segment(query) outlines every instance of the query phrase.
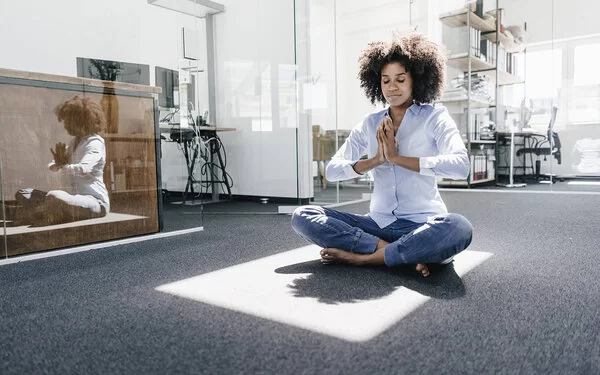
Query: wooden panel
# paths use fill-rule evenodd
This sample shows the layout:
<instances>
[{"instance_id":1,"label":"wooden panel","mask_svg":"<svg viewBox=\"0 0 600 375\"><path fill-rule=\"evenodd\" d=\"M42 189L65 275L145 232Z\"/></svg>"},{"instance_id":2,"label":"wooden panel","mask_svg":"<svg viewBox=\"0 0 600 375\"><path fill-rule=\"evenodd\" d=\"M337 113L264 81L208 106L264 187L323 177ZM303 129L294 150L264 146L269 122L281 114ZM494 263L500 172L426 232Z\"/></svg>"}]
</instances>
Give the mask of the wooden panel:
<instances>
[{"instance_id":1,"label":"wooden panel","mask_svg":"<svg viewBox=\"0 0 600 375\"><path fill-rule=\"evenodd\" d=\"M32 81L41 81L51 83L62 83L80 86L84 86L104 88L109 85L115 89L142 92L155 93L159 93L163 90L159 87L149 86L129 83L115 82L110 82L93 79L78 77L63 76L41 73L0 68L0 76L4 77L31 80Z\"/></svg>"},{"instance_id":2,"label":"wooden panel","mask_svg":"<svg viewBox=\"0 0 600 375\"><path fill-rule=\"evenodd\" d=\"M29 86L22 81L17 84L8 83L0 84L0 129L3 135L0 139L0 154L3 164L4 193L9 206L15 206L14 195L21 188L34 188L45 191L52 190L69 190L69 183L65 175L49 171L48 163L53 159L49 149L58 142L68 143L71 138L55 117L54 108L63 101L77 94L86 96L101 104L111 100L110 133L99 134L105 139L107 161L104 173L104 180L109 192L112 214L136 215L136 219L98 222L86 220L59 227L51 225L35 229L41 229L8 235L8 254L12 255L76 245L156 232L159 228L157 194L158 190L156 170L157 157L153 98L130 94L124 95L107 92L88 92L79 86L54 88ZM8 215L15 211L10 208L7 213L7 220L13 219ZM137 93L143 91L135 87Z\"/></svg>"}]
</instances>

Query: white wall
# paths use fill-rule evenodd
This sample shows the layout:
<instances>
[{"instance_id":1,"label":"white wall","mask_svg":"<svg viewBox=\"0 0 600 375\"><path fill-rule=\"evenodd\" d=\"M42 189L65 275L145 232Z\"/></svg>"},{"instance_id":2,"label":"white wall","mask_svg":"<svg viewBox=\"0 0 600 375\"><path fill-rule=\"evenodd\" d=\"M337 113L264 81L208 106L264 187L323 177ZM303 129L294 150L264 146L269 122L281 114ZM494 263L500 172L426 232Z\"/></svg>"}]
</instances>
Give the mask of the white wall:
<instances>
[{"instance_id":1,"label":"white wall","mask_svg":"<svg viewBox=\"0 0 600 375\"><path fill-rule=\"evenodd\" d=\"M198 28L203 32L205 26L198 24L198 20L192 17L149 5L146 0L106 0L93 2L74 0L47 1L43 0L29 0L25 1L2 1L0 16L0 44L3 50L0 66L5 68L71 76L77 76L76 57L85 57L124 61L151 65L150 75L153 80L155 65L177 69L177 60L181 53L181 43L180 36L182 27Z\"/></svg>"}]
</instances>

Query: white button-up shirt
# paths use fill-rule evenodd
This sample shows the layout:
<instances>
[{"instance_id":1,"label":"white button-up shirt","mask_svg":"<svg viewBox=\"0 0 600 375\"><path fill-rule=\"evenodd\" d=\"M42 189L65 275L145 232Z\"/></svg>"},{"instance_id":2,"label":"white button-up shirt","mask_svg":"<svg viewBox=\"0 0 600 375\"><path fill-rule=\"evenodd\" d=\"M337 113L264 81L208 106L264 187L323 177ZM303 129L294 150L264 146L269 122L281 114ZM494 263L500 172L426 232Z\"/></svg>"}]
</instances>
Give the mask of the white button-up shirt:
<instances>
[{"instance_id":1,"label":"white button-up shirt","mask_svg":"<svg viewBox=\"0 0 600 375\"><path fill-rule=\"evenodd\" d=\"M95 134L87 136L80 141L79 145L75 149L75 137L71 141L68 149L72 151L71 163L60 169L69 176L71 185L70 193L74 195L89 195L99 200L101 205L104 206L107 214L110 209L110 205L108 192L103 180L103 176L106 159L105 140L100 136ZM49 165L49 167L55 165L54 159Z\"/></svg>"},{"instance_id":2,"label":"white button-up shirt","mask_svg":"<svg viewBox=\"0 0 600 375\"><path fill-rule=\"evenodd\" d=\"M463 141L455 123L445 107L434 107L430 105L419 105L415 103L407 110L396 135L399 155L419 158L420 173L386 162L371 170L374 181L374 188L370 205L370 216L382 229L399 218L417 222L425 222L435 215L447 213L447 209L438 191L436 176L453 179L465 179L469 173L469 158ZM326 174L328 181L346 180L362 176L354 170L353 166L364 154L370 159L377 154L378 146L376 132L383 119L388 114L389 108L369 115L353 129L345 142L327 165Z\"/></svg>"}]
</instances>

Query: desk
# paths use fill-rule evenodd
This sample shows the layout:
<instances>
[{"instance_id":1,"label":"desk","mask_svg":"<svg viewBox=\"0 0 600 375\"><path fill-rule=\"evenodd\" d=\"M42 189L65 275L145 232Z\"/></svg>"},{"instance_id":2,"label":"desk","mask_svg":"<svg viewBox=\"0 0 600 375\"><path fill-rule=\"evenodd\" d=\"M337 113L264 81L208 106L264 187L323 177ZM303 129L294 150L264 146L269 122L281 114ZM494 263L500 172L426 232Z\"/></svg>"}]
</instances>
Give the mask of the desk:
<instances>
[{"instance_id":1,"label":"desk","mask_svg":"<svg viewBox=\"0 0 600 375\"><path fill-rule=\"evenodd\" d=\"M516 155L518 148L528 147L532 147L536 140L537 139L546 139L546 134L535 131L514 131L515 144L514 151ZM498 161L497 166L497 170L504 169L510 169L510 164L504 165L500 165L501 158L500 157L500 146L510 146L511 132L507 131L501 131L496 133L496 146L497 154L496 156ZM513 169L522 170L522 176L527 176L527 169L531 169L531 175L535 174L535 166L533 162L529 166L527 163L527 155L523 154L521 160L521 165L513 165ZM522 139L522 143L517 143L516 138Z\"/></svg>"},{"instance_id":2,"label":"desk","mask_svg":"<svg viewBox=\"0 0 600 375\"><path fill-rule=\"evenodd\" d=\"M171 133L171 139L176 142L180 143L183 147L184 155L186 164L187 180L183 195L183 203L185 204L189 191L194 197L194 184L203 183L209 183L211 186L212 193L211 201L215 202L219 200L219 193L218 184L224 184L227 190L227 194L231 199L231 185L225 167L226 167L222 152L223 146L217 133L224 131L235 131L235 128L208 126L200 126L195 128L190 126L186 130L190 132L189 136L173 137L173 133ZM210 175L209 179L198 179L194 178L194 168L199 157L202 157L207 165ZM167 129L176 131L177 127L162 124L160 129ZM217 175L216 169L221 169L221 178Z\"/></svg>"}]
</instances>

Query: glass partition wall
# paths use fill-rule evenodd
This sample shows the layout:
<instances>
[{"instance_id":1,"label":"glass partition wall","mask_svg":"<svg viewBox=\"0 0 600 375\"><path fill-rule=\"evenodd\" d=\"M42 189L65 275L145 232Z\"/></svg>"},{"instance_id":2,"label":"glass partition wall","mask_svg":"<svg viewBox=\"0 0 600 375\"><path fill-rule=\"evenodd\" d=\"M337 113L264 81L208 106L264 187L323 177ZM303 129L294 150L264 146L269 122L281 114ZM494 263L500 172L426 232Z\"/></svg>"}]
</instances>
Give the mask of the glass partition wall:
<instances>
[{"instance_id":1,"label":"glass partition wall","mask_svg":"<svg viewBox=\"0 0 600 375\"><path fill-rule=\"evenodd\" d=\"M525 48L521 62L525 76L518 92L515 87L504 92L507 101L513 100L514 114L513 121L518 123L521 115L527 120L519 129L527 130L525 145L515 151L515 156L524 167L515 171L528 190L567 191L579 191L598 192L600 176L600 127L598 91L600 84L593 56L600 51L600 27L590 15L599 6L593 1L580 1L576 5L553 0L541 8L536 2L520 2L512 0L500 0L500 6L504 11L503 25L510 33L511 25L521 25L525 31ZM523 98L520 102L516 98Z\"/></svg>"},{"instance_id":2,"label":"glass partition wall","mask_svg":"<svg viewBox=\"0 0 600 375\"><path fill-rule=\"evenodd\" d=\"M177 115L168 121L168 115L182 112L177 104L183 104L188 113L185 118L196 121L204 109L206 77L202 77L202 52L193 58L184 55L198 51L184 51L184 29L198 42L204 33L202 22L199 18L138 2L105 1L86 9L79 1L66 1L56 4L34 1L5 3L0 18L1 44L12 53L5 55L0 63L0 125L3 135L0 141L2 196L2 242L0 256L5 257L154 233L164 230L202 227L202 215L196 215L190 220L181 219L188 210L181 205L164 216L163 203L168 202L170 182L186 183L189 171L184 159L182 143L170 144L185 128ZM182 68L196 67L188 76L181 78ZM23 24L22 19L37 20Z\"/></svg>"},{"instance_id":3,"label":"glass partition wall","mask_svg":"<svg viewBox=\"0 0 600 375\"><path fill-rule=\"evenodd\" d=\"M298 49L306 50L307 58L306 76L300 78L302 110L306 113L310 123L312 143L312 168L311 179L315 203L329 204L367 199L372 189L372 180L368 173L361 178L340 182L327 182L325 168L327 163L346 139L353 127L369 113L377 109L366 99L357 77L359 55L369 42L380 39L385 40L390 39L394 30L406 30L411 28L412 17L417 17L420 4L415 4L411 1L368 3L361 1L345 1L329 0L323 1L307 0L309 21L307 25L308 36L305 43L298 43Z\"/></svg>"},{"instance_id":4,"label":"glass partition wall","mask_svg":"<svg viewBox=\"0 0 600 375\"><path fill-rule=\"evenodd\" d=\"M302 80L302 109L308 113L313 145L312 176L315 202L335 203L357 199L369 191L370 178L336 183L326 182L325 164L341 144L354 125L375 108L364 98L356 78L358 54L370 40L391 38L392 30L402 31L413 28L446 46L449 54L447 89L445 96L462 83L470 85L468 96L443 102L451 111L455 110L457 124L463 129L474 169L468 182L440 186L454 188L553 191L599 191L600 165L598 134L600 130L597 73L593 67L594 53L600 51L600 28L584 9L596 8L593 2L580 0L580 9L554 0L546 5L536 1L521 2L515 0L443 1L403 1L367 4L361 1L309 1L308 43L298 43L298 49L307 49L308 61L307 75ZM463 37L444 38L446 23ZM471 8L471 18L463 10ZM470 59L458 55L466 51ZM482 94L483 86L487 86L487 93ZM469 54L471 45L476 50Z\"/></svg>"},{"instance_id":5,"label":"glass partition wall","mask_svg":"<svg viewBox=\"0 0 600 375\"><path fill-rule=\"evenodd\" d=\"M173 39L170 54L166 56L162 64L154 66L155 85L162 88L157 100L158 122L160 137L161 159L160 167L161 173L160 186L162 209L163 231L191 230L203 228L203 208L206 202L212 201L214 188L222 178L217 156L220 148L220 141L215 130L214 100L209 99L214 95L214 39L213 28L215 20L224 12L224 6L214 2L204 2L148 0L147 8L170 22L166 31ZM159 50L163 44L158 44Z\"/></svg>"},{"instance_id":6,"label":"glass partition wall","mask_svg":"<svg viewBox=\"0 0 600 375\"><path fill-rule=\"evenodd\" d=\"M282 213L306 203L331 204L361 200L372 190L370 176L338 183L326 182L325 166L353 128L367 114L378 109L366 100L357 78L359 54L370 41L391 38L393 32L415 28L438 42L443 43L442 14L477 5L481 2L409 0L386 2L296 0L292 2L273 0L228 0L223 4L199 0L126 2L111 0L96 4L93 12L84 12L79 1L69 0L51 6L40 0L5 3L0 20L1 41L6 50L14 51L0 61L0 125L5 135L0 141L2 197L2 257L162 231L202 228L211 214ZM498 85L500 73L488 74L494 94L487 126L495 131L519 130L518 138L502 143L497 133L482 146L493 151L495 171L487 174L491 182L464 187L501 189L511 169L515 182L527 184L522 189L600 191L594 184L600 174L598 75L591 64L600 44L598 25L574 8L556 1L543 5L535 2L483 1L482 19L501 19L493 32L522 38L524 45L513 62L520 67L521 81ZM77 166L88 150L97 156L94 163ZM25 26L19 19L40 19ZM583 8L597 6L581 0ZM449 70L449 82L458 72ZM51 18L53 29L43 23ZM505 147L515 145L512 155ZM78 194L94 198L79 200ZM573 18L581 21L573 28Z\"/></svg>"},{"instance_id":7,"label":"glass partition wall","mask_svg":"<svg viewBox=\"0 0 600 375\"><path fill-rule=\"evenodd\" d=\"M306 141L299 141L305 134L304 120L298 112L297 78L295 13L294 2L284 2L275 0L231 1L223 14L218 16L214 25L215 37L216 127L227 131L217 132L222 142L223 157L226 161L226 178L229 184L231 194L222 183L213 203L205 204L205 216L210 217L214 214L233 214L278 213L281 206L296 206L309 200L309 192L297 177L308 169L303 161L307 152Z\"/></svg>"},{"instance_id":8,"label":"glass partition wall","mask_svg":"<svg viewBox=\"0 0 600 375\"><path fill-rule=\"evenodd\" d=\"M476 135L467 130L466 121L457 120L458 125L464 124L465 140L473 157L484 154L491 172L486 180L470 184L469 188L547 191L600 191L597 184L600 177L599 136L600 131L597 70L593 66L593 54L600 51L599 26L590 15L597 7L594 2L581 0L576 8L572 3L505 0L465 1L436 1L438 24L454 31L454 36L449 42L442 32L438 33L449 50L448 92L457 91L456 79L467 76L468 64L459 64L460 60L467 61L459 52L469 55L471 73L469 101L468 119ZM492 100L481 100L482 78L489 87L488 95ZM486 55L486 47L492 45L492 56ZM485 149L495 149L494 153L484 153ZM489 133L490 137L484 139L478 136ZM468 6L471 10L469 18L466 12ZM483 123L480 111L485 114Z\"/></svg>"}]
</instances>

